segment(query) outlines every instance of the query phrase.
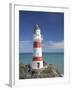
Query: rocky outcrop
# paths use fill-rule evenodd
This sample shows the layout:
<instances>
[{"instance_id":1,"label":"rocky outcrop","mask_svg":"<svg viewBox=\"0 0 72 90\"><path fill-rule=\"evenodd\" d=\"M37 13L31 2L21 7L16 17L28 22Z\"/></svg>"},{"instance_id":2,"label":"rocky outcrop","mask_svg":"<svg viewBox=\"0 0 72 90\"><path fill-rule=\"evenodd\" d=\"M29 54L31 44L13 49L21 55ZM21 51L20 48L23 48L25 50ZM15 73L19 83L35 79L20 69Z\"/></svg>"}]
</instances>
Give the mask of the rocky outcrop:
<instances>
[{"instance_id":1,"label":"rocky outcrop","mask_svg":"<svg viewBox=\"0 0 72 90\"><path fill-rule=\"evenodd\" d=\"M36 78L46 78L51 77L49 78L54 77L62 77L60 73L59 74L58 70L55 69L53 65L54 64L47 64L43 66L45 67L39 70L33 70L30 64L27 65L21 64L19 66L19 78L22 79Z\"/></svg>"}]
</instances>

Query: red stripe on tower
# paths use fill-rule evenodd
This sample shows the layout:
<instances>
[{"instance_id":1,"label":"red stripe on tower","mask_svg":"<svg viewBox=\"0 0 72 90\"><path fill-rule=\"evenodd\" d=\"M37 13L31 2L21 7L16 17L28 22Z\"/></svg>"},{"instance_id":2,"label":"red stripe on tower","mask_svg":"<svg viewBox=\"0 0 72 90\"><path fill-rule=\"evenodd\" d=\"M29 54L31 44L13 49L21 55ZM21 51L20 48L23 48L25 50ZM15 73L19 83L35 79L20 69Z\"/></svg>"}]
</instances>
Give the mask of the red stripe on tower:
<instances>
[{"instance_id":1,"label":"red stripe on tower","mask_svg":"<svg viewBox=\"0 0 72 90\"><path fill-rule=\"evenodd\" d=\"M38 57L40 56L36 57L33 57L33 61L41 61L42 59L42 57Z\"/></svg>"},{"instance_id":2,"label":"red stripe on tower","mask_svg":"<svg viewBox=\"0 0 72 90\"><path fill-rule=\"evenodd\" d=\"M35 41L34 44L34 46L32 47L37 48L41 48L41 42L37 41Z\"/></svg>"}]
</instances>

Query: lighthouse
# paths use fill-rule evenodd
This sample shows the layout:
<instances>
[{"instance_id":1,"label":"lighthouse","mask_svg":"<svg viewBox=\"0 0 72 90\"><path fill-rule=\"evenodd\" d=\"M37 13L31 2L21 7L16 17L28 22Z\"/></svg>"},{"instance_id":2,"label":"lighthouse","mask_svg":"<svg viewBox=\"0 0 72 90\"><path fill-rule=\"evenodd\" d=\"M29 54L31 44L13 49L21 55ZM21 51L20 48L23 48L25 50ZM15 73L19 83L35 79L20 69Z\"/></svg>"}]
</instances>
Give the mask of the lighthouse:
<instances>
[{"instance_id":1,"label":"lighthouse","mask_svg":"<svg viewBox=\"0 0 72 90\"><path fill-rule=\"evenodd\" d=\"M42 68L43 68L43 64L42 53L42 39L40 29L38 25L36 25L34 29L33 42L33 56L32 65L32 69L34 69L38 70Z\"/></svg>"}]
</instances>

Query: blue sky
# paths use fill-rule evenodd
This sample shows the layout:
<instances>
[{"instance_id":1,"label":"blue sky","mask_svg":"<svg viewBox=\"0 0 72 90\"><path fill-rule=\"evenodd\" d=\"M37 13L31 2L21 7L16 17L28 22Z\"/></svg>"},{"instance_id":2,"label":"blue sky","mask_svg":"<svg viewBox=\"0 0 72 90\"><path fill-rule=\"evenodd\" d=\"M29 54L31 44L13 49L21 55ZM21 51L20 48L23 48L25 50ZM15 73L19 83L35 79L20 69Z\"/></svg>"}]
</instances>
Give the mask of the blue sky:
<instances>
[{"instance_id":1,"label":"blue sky","mask_svg":"<svg viewBox=\"0 0 72 90\"><path fill-rule=\"evenodd\" d=\"M43 52L63 52L64 48L64 13L52 12L45 12L29 11L19 11L19 35L20 45L19 43L20 47L19 45L20 49L20 52L33 52L33 36L34 28L36 24L39 24L41 31L41 33L43 38L42 47Z\"/></svg>"}]
</instances>

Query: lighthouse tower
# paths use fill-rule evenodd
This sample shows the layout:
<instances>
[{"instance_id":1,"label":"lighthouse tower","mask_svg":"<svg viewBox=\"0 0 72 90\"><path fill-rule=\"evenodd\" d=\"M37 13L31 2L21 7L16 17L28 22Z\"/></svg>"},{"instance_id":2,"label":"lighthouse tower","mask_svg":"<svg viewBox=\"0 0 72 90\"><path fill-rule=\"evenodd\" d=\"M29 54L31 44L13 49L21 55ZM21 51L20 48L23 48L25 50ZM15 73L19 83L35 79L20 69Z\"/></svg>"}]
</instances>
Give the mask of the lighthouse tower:
<instances>
[{"instance_id":1,"label":"lighthouse tower","mask_svg":"<svg viewBox=\"0 0 72 90\"><path fill-rule=\"evenodd\" d=\"M42 46L41 42L42 44L42 39L39 26L37 25L36 25L34 30L33 43L33 56L32 65L32 69L39 69L43 68L43 64L42 53Z\"/></svg>"}]
</instances>

